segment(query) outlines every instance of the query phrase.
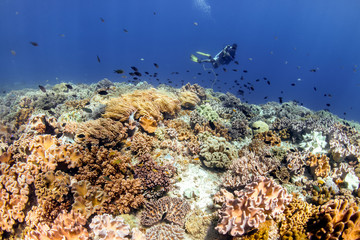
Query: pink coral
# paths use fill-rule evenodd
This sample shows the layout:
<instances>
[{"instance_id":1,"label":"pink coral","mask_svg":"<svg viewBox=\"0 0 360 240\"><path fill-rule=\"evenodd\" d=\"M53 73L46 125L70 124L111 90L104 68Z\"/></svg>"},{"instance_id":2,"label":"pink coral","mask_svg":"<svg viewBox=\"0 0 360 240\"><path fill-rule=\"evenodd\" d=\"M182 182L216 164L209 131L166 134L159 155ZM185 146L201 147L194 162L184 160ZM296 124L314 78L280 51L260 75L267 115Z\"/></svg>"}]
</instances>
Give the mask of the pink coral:
<instances>
[{"instance_id":1,"label":"pink coral","mask_svg":"<svg viewBox=\"0 0 360 240\"><path fill-rule=\"evenodd\" d=\"M260 223L265 222L267 217L274 217L284 211L286 205L290 202L292 198L281 186L277 184L271 179L263 177L258 177L254 182L248 185L242 191L235 191L236 198L232 199L227 199L219 213L220 218L216 229L222 234L226 234L228 233L232 236L240 236L254 229L258 228Z\"/></svg>"},{"instance_id":2,"label":"pink coral","mask_svg":"<svg viewBox=\"0 0 360 240\"><path fill-rule=\"evenodd\" d=\"M89 225L92 230L95 239L108 240L116 239L119 240L123 240L127 239L126 236L130 234L130 226L124 222L124 219L119 216L115 217L115 218L108 214L104 214L102 215L98 215L93 218L91 223Z\"/></svg>"}]
</instances>

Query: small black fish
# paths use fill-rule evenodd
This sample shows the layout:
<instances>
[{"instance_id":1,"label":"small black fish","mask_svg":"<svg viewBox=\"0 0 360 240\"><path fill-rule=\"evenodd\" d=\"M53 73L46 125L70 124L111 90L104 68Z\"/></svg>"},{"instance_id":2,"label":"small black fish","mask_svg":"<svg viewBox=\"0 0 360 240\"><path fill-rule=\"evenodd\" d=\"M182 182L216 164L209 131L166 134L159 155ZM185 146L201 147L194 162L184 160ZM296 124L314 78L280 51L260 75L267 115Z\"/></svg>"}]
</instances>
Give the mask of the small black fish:
<instances>
[{"instance_id":1,"label":"small black fish","mask_svg":"<svg viewBox=\"0 0 360 240\"><path fill-rule=\"evenodd\" d=\"M141 76L143 75L139 72L137 71L133 73L135 74L135 75L140 77Z\"/></svg>"},{"instance_id":2,"label":"small black fish","mask_svg":"<svg viewBox=\"0 0 360 240\"><path fill-rule=\"evenodd\" d=\"M135 73L131 72L128 74L131 76L135 76Z\"/></svg>"},{"instance_id":3,"label":"small black fish","mask_svg":"<svg viewBox=\"0 0 360 240\"><path fill-rule=\"evenodd\" d=\"M283 91L279 92L282 94L283 94Z\"/></svg>"},{"instance_id":4,"label":"small black fish","mask_svg":"<svg viewBox=\"0 0 360 240\"><path fill-rule=\"evenodd\" d=\"M149 75L149 72L143 72L147 75Z\"/></svg>"},{"instance_id":5,"label":"small black fish","mask_svg":"<svg viewBox=\"0 0 360 240\"><path fill-rule=\"evenodd\" d=\"M318 70L316 69L311 69L308 71L312 72L316 72Z\"/></svg>"},{"instance_id":6,"label":"small black fish","mask_svg":"<svg viewBox=\"0 0 360 240\"><path fill-rule=\"evenodd\" d=\"M40 90L45 93L46 93L46 91L45 87L44 87L41 85L39 85Z\"/></svg>"},{"instance_id":7,"label":"small black fish","mask_svg":"<svg viewBox=\"0 0 360 240\"><path fill-rule=\"evenodd\" d=\"M123 31L126 33L128 33L128 30L124 28Z\"/></svg>"},{"instance_id":8,"label":"small black fish","mask_svg":"<svg viewBox=\"0 0 360 240\"><path fill-rule=\"evenodd\" d=\"M317 91L317 88L316 87L312 88L315 90L313 91Z\"/></svg>"},{"instance_id":9,"label":"small black fish","mask_svg":"<svg viewBox=\"0 0 360 240\"><path fill-rule=\"evenodd\" d=\"M254 87L251 86L250 88L253 92L254 91Z\"/></svg>"},{"instance_id":10,"label":"small black fish","mask_svg":"<svg viewBox=\"0 0 360 240\"><path fill-rule=\"evenodd\" d=\"M331 98L333 96L330 94L328 94L328 97Z\"/></svg>"},{"instance_id":11,"label":"small black fish","mask_svg":"<svg viewBox=\"0 0 360 240\"><path fill-rule=\"evenodd\" d=\"M328 103L325 105L328 107L330 107L330 104Z\"/></svg>"},{"instance_id":12,"label":"small black fish","mask_svg":"<svg viewBox=\"0 0 360 240\"><path fill-rule=\"evenodd\" d=\"M215 130L216 128L215 124L211 121L209 121L209 125L212 130Z\"/></svg>"},{"instance_id":13,"label":"small black fish","mask_svg":"<svg viewBox=\"0 0 360 240\"><path fill-rule=\"evenodd\" d=\"M295 83L291 83L291 86L295 86Z\"/></svg>"},{"instance_id":14,"label":"small black fish","mask_svg":"<svg viewBox=\"0 0 360 240\"><path fill-rule=\"evenodd\" d=\"M154 73L153 76L156 77L157 77L158 73Z\"/></svg>"},{"instance_id":15,"label":"small black fish","mask_svg":"<svg viewBox=\"0 0 360 240\"><path fill-rule=\"evenodd\" d=\"M324 97L328 96L326 95L328 94L324 94Z\"/></svg>"},{"instance_id":16,"label":"small black fish","mask_svg":"<svg viewBox=\"0 0 360 240\"><path fill-rule=\"evenodd\" d=\"M65 86L69 89L73 89L73 87L69 84L65 84Z\"/></svg>"},{"instance_id":17,"label":"small black fish","mask_svg":"<svg viewBox=\"0 0 360 240\"><path fill-rule=\"evenodd\" d=\"M240 80L244 80L244 77L242 76L241 75Z\"/></svg>"},{"instance_id":18,"label":"small black fish","mask_svg":"<svg viewBox=\"0 0 360 240\"><path fill-rule=\"evenodd\" d=\"M256 82L259 82L260 80L261 79L256 79Z\"/></svg>"},{"instance_id":19,"label":"small black fish","mask_svg":"<svg viewBox=\"0 0 360 240\"><path fill-rule=\"evenodd\" d=\"M268 97L269 96L265 96L264 99L267 99Z\"/></svg>"},{"instance_id":20,"label":"small black fish","mask_svg":"<svg viewBox=\"0 0 360 240\"><path fill-rule=\"evenodd\" d=\"M245 73L249 72L247 70L243 70L244 74Z\"/></svg>"},{"instance_id":21,"label":"small black fish","mask_svg":"<svg viewBox=\"0 0 360 240\"><path fill-rule=\"evenodd\" d=\"M267 78L265 77L262 78L265 80L267 80Z\"/></svg>"},{"instance_id":22,"label":"small black fish","mask_svg":"<svg viewBox=\"0 0 360 240\"><path fill-rule=\"evenodd\" d=\"M222 71L227 72L227 69L225 68L222 69L224 70Z\"/></svg>"},{"instance_id":23,"label":"small black fish","mask_svg":"<svg viewBox=\"0 0 360 240\"><path fill-rule=\"evenodd\" d=\"M279 103L282 104L283 102L283 98L282 97L278 97L279 99Z\"/></svg>"},{"instance_id":24,"label":"small black fish","mask_svg":"<svg viewBox=\"0 0 360 240\"><path fill-rule=\"evenodd\" d=\"M30 44L34 46L38 46L38 44L39 43L35 42L30 41Z\"/></svg>"},{"instance_id":25,"label":"small black fish","mask_svg":"<svg viewBox=\"0 0 360 240\"><path fill-rule=\"evenodd\" d=\"M114 69L114 73L120 74L124 73L124 70L120 69L116 69L115 71Z\"/></svg>"},{"instance_id":26,"label":"small black fish","mask_svg":"<svg viewBox=\"0 0 360 240\"><path fill-rule=\"evenodd\" d=\"M138 69L136 67L132 66L131 65L131 69L135 71L136 72L138 72Z\"/></svg>"},{"instance_id":27,"label":"small black fish","mask_svg":"<svg viewBox=\"0 0 360 240\"><path fill-rule=\"evenodd\" d=\"M109 93L105 90L102 90L97 93L100 95L106 95Z\"/></svg>"},{"instance_id":28,"label":"small black fish","mask_svg":"<svg viewBox=\"0 0 360 240\"><path fill-rule=\"evenodd\" d=\"M88 113L92 113L92 110L89 108L84 108L86 107L82 108L82 110Z\"/></svg>"},{"instance_id":29,"label":"small black fish","mask_svg":"<svg viewBox=\"0 0 360 240\"><path fill-rule=\"evenodd\" d=\"M157 68L159 68L159 65L156 63L154 63L154 66Z\"/></svg>"},{"instance_id":30,"label":"small black fish","mask_svg":"<svg viewBox=\"0 0 360 240\"><path fill-rule=\"evenodd\" d=\"M270 81L267 81L267 84L270 85Z\"/></svg>"},{"instance_id":31,"label":"small black fish","mask_svg":"<svg viewBox=\"0 0 360 240\"><path fill-rule=\"evenodd\" d=\"M101 61L99 56L97 54L97 60L100 64Z\"/></svg>"},{"instance_id":32,"label":"small black fish","mask_svg":"<svg viewBox=\"0 0 360 240\"><path fill-rule=\"evenodd\" d=\"M138 78L137 77L133 77L134 80L138 80Z\"/></svg>"},{"instance_id":33,"label":"small black fish","mask_svg":"<svg viewBox=\"0 0 360 240\"><path fill-rule=\"evenodd\" d=\"M238 61L234 61L235 64L239 65L239 62Z\"/></svg>"},{"instance_id":34,"label":"small black fish","mask_svg":"<svg viewBox=\"0 0 360 240\"><path fill-rule=\"evenodd\" d=\"M168 81L168 83L172 83L172 81Z\"/></svg>"},{"instance_id":35,"label":"small black fish","mask_svg":"<svg viewBox=\"0 0 360 240\"><path fill-rule=\"evenodd\" d=\"M343 115L346 115L348 113L344 112Z\"/></svg>"},{"instance_id":36,"label":"small black fish","mask_svg":"<svg viewBox=\"0 0 360 240\"><path fill-rule=\"evenodd\" d=\"M201 73L196 73L199 75L201 75Z\"/></svg>"},{"instance_id":37,"label":"small black fish","mask_svg":"<svg viewBox=\"0 0 360 240\"><path fill-rule=\"evenodd\" d=\"M48 113L52 115L55 115L55 112L51 111L53 110L48 110Z\"/></svg>"},{"instance_id":38,"label":"small black fish","mask_svg":"<svg viewBox=\"0 0 360 240\"><path fill-rule=\"evenodd\" d=\"M101 16L100 18L100 21L103 22L104 22L104 20Z\"/></svg>"}]
</instances>

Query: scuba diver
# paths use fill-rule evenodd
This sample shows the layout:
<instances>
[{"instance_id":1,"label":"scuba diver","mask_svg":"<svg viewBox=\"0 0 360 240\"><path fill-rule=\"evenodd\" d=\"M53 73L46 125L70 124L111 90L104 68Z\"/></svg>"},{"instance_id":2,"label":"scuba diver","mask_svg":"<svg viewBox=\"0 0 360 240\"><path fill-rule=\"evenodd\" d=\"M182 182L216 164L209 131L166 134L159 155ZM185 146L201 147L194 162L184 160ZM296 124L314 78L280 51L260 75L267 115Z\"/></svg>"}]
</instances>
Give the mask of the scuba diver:
<instances>
[{"instance_id":1,"label":"scuba diver","mask_svg":"<svg viewBox=\"0 0 360 240\"><path fill-rule=\"evenodd\" d=\"M235 44L229 45L228 45L213 58L212 58L210 54L208 54L201 52L196 52L197 54L208 57L205 59L200 59L194 55L192 53L191 57L191 60L195 62L201 63L205 63L208 62L212 64L213 68L217 68L221 65L225 65L229 64L232 60L234 60L237 47L237 44L233 43Z\"/></svg>"}]
</instances>

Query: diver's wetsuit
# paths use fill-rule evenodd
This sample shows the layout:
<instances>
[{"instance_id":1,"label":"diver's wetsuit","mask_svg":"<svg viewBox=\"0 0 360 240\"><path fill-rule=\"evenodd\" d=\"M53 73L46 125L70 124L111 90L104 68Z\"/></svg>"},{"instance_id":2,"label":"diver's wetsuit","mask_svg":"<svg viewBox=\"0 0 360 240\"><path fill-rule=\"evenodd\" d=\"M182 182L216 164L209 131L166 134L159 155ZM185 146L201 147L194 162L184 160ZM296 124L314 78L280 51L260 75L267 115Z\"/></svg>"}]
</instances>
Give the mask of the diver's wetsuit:
<instances>
[{"instance_id":1,"label":"diver's wetsuit","mask_svg":"<svg viewBox=\"0 0 360 240\"><path fill-rule=\"evenodd\" d=\"M225 65L229 64L232 60L234 60L237 47L237 44L232 44L234 45L228 45L220 52L213 58L210 55L208 59L198 60L199 63L208 62L212 63L212 64L214 68L218 68L221 65Z\"/></svg>"}]
</instances>

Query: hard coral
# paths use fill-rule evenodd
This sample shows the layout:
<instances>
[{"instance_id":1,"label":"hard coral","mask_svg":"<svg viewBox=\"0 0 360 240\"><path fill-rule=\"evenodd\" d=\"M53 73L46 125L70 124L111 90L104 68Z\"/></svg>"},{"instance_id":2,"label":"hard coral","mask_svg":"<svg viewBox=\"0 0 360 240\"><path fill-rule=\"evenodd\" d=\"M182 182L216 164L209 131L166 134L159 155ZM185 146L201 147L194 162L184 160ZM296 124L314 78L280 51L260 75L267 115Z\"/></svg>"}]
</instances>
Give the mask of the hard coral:
<instances>
[{"instance_id":1,"label":"hard coral","mask_svg":"<svg viewBox=\"0 0 360 240\"><path fill-rule=\"evenodd\" d=\"M348 201L340 200L331 200L326 204L321 207L320 212L316 217L316 218L309 228L310 230L310 239L326 239L332 240L341 239L356 240L360 239L360 214L359 207L354 203L349 203Z\"/></svg>"},{"instance_id":2,"label":"hard coral","mask_svg":"<svg viewBox=\"0 0 360 240\"><path fill-rule=\"evenodd\" d=\"M69 213L64 212L59 215L51 225L45 224L41 224L37 225L37 230L32 231L27 234L25 238L27 240L61 240L65 239L78 240L82 240L89 239L89 235L88 232L84 226L86 223L86 219L78 213L72 211Z\"/></svg>"},{"instance_id":3,"label":"hard coral","mask_svg":"<svg viewBox=\"0 0 360 240\"><path fill-rule=\"evenodd\" d=\"M96 120L92 120L79 124L76 132L75 141L78 143L88 145L96 145L100 146L103 145L106 147L114 147L119 144L122 140L126 139L128 135L127 133L127 129L121 122L112 120L112 119L101 118Z\"/></svg>"},{"instance_id":4,"label":"hard coral","mask_svg":"<svg viewBox=\"0 0 360 240\"><path fill-rule=\"evenodd\" d=\"M271 146L280 146L281 142L281 140L279 136L274 132L270 130L271 131L267 131L256 134L254 138L257 139L259 139L263 141L267 144Z\"/></svg>"},{"instance_id":5,"label":"hard coral","mask_svg":"<svg viewBox=\"0 0 360 240\"><path fill-rule=\"evenodd\" d=\"M258 177L253 183L249 184L241 191L235 191L236 198L232 199L227 199L223 205L219 213L220 218L216 229L222 234L229 234L232 236L240 236L254 229L258 228L260 223L265 222L267 217L275 217L284 211L286 205L290 202L292 198L281 186L277 184L271 179L263 177Z\"/></svg>"},{"instance_id":6,"label":"hard coral","mask_svg":"<svg viewBox=\"0 0 360 240\"><path fill-rule=\"evenodd\" d=\"M141 224L145 226L151 226L162 220L163 218L168 222L182 226L184 225L185 217L187 213L188 213L190 209L190 205L184 200L179 198L163 197L155 201L145 203L145 209L141 217Z\"/></svg>"},{"instance_id":7,"label":"hard coral","mask_svg":"<svg viewBox=\"0 0 360 240\"><path fill-rule=\"evenodd\" d=\"M124 94L119 98L115 98L111 99L107 104L106 110L103 116L107 118L110 118L124 122L128 120L132 112L136 111L135 115L135 119L138 119L143 116L152 117L155 121L159 121L169 116L175 116L180 110L180 101L175 98L170 96L155 89L150 89L146 90L137 90L132 93Z\"/></svg>"}]
</instances>

